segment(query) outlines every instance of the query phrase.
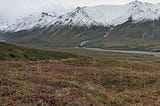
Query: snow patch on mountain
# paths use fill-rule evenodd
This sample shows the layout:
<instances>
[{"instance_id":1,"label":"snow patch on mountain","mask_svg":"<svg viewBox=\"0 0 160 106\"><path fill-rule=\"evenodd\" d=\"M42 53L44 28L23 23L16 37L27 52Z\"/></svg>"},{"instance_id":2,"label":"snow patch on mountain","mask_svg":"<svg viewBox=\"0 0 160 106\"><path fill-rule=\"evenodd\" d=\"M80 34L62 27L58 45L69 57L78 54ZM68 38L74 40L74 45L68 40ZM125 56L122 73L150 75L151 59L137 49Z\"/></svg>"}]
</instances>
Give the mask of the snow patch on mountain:
<instances>
[{"instance_id":1,"label":"snow patch on mountain","mask_svg":"<svg viewBox=\"0 0 160 106\"><path fill-rule=\"evenodd\" d=\"M84 8L89 17L90 17L95 21L99 23L103 23L105 25L111 25L115 26L123 23L129 20L130 17L132 17L132 20L137 22L145 20L151 20L158 19L160 16L160 4L153 4L144 2L134 1L130 3L125 5L103 5L92 7L86 7Z\"/></svg>"},{"instance_id":2,"label":"snow patch on mountain","mask_svg":"<svg viewBox=\"0 0 160 106\"><path fill-rule=\"evenodd\" d=\"M0 17L0 31L3 31L8 28L8 26L13 24L15 22L13 20L9 20L4 18L5 17Z\"/></svg>"},{"instance_id":3,"label":"snow patch on mountain","mask_svg":"<svg viewBox=\"0 0 160 106\"><path fill-rule=\"evenodd\" d=\"M144 2L137 1L133 1L128 4L122 5L103 5L91 7L79 7L75 9L75 10L68 13L60 16L56 23L57 24L64 25L68 25L85 26L89 26L94 25L99 26L97 25L110 26L116 26L124 23L130 20L132 20L134 23L143 21L154 20L159 18L160 16L160 4L155 4Z\"/></svg>"},{"instance_id":4,"label":"snow patch on mountain","mask_svg":"<svg viewBox=\"0 0 160 106\"><path fill-rule=\"evenodd\" d=\"M81 42L80 47L82 47L86 45L87 42L88 44L89 40Z\"/></svg>"},{"instance_id":5,"label":"snow patch on mountain","mask_svg":"<svg viewBox=\"0 0 160 106\"><path fill-rule=\"evenodd\" d=\"M58 15L54 14L53 15L43 12L39 15L31 15L28 17L27 17L20 19L16 20L15 23L7 27L5 30L7 33L7 31L14 32L25 30L29 30L37 27L39 28L48 27L52 21L53 22L56 18L57 16Z\"/></svg>"},{"instance_id":6,"label":"snow patch on mountain","mask_svg":"<svg viewBox=\"0 0 160 106\"><path fill-rule=\"evenodd\" d=\"M76 9L63 15L59 16L59 18L57 20L56 24L59 25L69 25L80 26L84 26L99 25L103 23L99 23L95 21L95 20L91 18L85 10L85 8L77 7Z\"/></svg>"},{"instance_id":7,"label":"snow patch on mountain","mask_svg":"<svg viewBox=\"0 0 160 106\"><path fill-rule=\"evenodd\" d=\"M8 32L15 32L25 30L31 30L38 27L38 28L49 27L50 25L54 25L58 26L59 25L78 26L85 26L89 27L93 25L96 26L105 26L109 27L112 26L116 26L124 23L130 20L135 23L139 22L144 21L159 19L160 17L160 4L155 4L144 2L137 1L133 1L128 4L122 5L102 5L91 7L79 7L74 10L71 11L63 14L59 14L55 13L54 14L44 13L44 12L40 14L31 15L27 17L16 20L14 23L10 24L0 18L0 30L3 31L1 30Z\"/></svg>"}]
</instances>

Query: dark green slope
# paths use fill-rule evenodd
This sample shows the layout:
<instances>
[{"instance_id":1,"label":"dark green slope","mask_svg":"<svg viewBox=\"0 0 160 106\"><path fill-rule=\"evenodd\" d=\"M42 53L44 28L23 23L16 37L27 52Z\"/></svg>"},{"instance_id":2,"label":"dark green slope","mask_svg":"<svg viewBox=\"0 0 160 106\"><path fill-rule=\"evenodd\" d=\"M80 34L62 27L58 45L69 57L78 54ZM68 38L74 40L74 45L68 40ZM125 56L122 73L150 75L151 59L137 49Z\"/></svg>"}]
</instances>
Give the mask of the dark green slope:
<instances>
[{"instance_id":1,"label":"dark green slope","mask_svg":"<svg viewBox=\"0 0 160 106\"><path fill-rule=\"evenodd\" d=\"M104 38L105 33L108 32L109 28L108 27L98 26L87 27L87 26L80 27L66 26L51 26L50 28L36 29L33 30L28 32L29 31L23 31L15 33L8 33L2 38L6 40L6 41L10 43L10 42L18 44L31 45L33 45L53 48L56 47L76 47L80 46L81 42L86 41L90 41L89 45L92 45L97 44L94 46L102 46L102 41ZM99 44L100 42L101 44Z\"/></svg>"},{"instance_id":2,"label":"dark green slope","mask_svg":"<svg viewBox=\"0 0 160 106\"><path fill-rule=\"evenodd\" d=\"M79 56L73 54L62 52L45 51L44 50L34 49L22 47L17 46L9 44L4 43L0 43L0 60L32 60L36 61L37 60L43 60L58 59L74 58L78 58Z\"/></svg>"},{"instance_id":3,"label":"dark green slope","mask_svg":"<svg viewBox=\"0 0 160 106\"><path fill-rule=\"evenodd\" d=\"M153 20L155 21L150 21L137 23L127 22L121 25L117 26L111 31L110 35L115 36L120 35L127 38L136 39L160 39L160 20Z\"/></svg>"},{"instance_id":4,"label":"dark green slope","mask_svg":"<svg viewBox=\"0 0 160 106\"><path fill-rule=\"evenodd\" d=\"M155 51L159 51L160 49L160 20L153 20L155 21L150 21L138 23L135 23L127 22L121 25L115 27L109 34L105 41L105 48L113 49L117 49L134 50L138 50Z\"/></svg>"}]
</instances>

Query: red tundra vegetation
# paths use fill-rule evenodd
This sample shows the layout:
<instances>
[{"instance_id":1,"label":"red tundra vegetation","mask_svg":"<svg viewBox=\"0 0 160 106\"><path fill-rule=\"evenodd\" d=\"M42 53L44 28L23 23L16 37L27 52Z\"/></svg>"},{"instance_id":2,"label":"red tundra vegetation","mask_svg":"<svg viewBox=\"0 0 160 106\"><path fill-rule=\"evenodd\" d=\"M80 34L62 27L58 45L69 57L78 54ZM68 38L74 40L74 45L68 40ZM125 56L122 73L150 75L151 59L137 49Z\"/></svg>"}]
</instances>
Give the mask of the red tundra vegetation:
<instances>
[{"instance_id":1,"label":"red tundra vegetation","mask_svg":"<svg viewBox=\"0 0 160 106\"><path fill-rule=\"evenodd\" d=\"M101 59L87 58L77 59L67 59L63 60L43 61L0 61L0 101L1 105L12 106L28 106L32 105L61 106L65 105L66 106L130 106L160 106L160 72L159 61L146 61L124 60Z\"/></svg>"}]
</instances>

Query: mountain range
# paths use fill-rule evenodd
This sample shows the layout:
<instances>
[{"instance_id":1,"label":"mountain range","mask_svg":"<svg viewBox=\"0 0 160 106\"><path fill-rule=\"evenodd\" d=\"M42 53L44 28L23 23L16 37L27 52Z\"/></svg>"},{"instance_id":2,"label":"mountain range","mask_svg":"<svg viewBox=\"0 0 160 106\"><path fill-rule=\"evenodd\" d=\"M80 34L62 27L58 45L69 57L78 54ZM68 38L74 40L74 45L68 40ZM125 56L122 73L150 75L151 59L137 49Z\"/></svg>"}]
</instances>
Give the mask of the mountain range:
<instances>
[{"instance_id":1,"label":"mountain range","mask_svg":"<svg viewBox=\"0 0 160 106\"><path fill-rule=\"evenodd\" d=\"M159 45L160 37L160 4L154 4L145 2L141 2L136 0L124 5L102 5L91 7L77 7L76 9L66 12L62 14L55 12L50 13L44 12L40 14L33 14L27 17L20 18L13 22L8 21L0 17L0 39L7 42L19 44L39 46L48 47L81 47L94 47L114 49L124 49L153 50L160 50L160 43Z\"/></svg>"}]
</instances>

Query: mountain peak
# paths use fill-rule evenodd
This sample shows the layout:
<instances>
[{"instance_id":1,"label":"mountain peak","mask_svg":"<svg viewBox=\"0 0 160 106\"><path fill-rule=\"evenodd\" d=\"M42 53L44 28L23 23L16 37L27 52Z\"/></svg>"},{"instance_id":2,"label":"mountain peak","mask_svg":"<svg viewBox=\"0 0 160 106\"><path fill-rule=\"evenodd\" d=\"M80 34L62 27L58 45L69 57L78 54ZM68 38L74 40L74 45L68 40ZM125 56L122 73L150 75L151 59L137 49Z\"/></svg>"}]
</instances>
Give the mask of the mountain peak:
<instances>
[{"instance_id":1,"label":"mountain peak","mask_svg":"<svg viewBox=\"0 0 160 106\"><path fill-rule=\"evenodd\" d=\"M140 6L141 5L145 5L154 4L152 3L139 1L137 0L133 1L132 1L128 4Z\"/></svg>"},{"instance_id":2,"label":"mountain peak","mask_svg":"<svg viewBox=\"0 0 160 106\"><path fill-rule=\"evenodd\" d=\"M143 2L136 0L129 2L132 4L142 4Z\"/></svg>"},{"instance_id":3,"label":"mountain peak","mask_svg":"<svg viewBox=\"0 0 160 106\"><path fill-rule=\"evenodd\" d=\"M41 15L43 17L47 16L52 17L54 17L59 16L55 13L51 14L46 12L42 12Z\"/></svg>"},{"instance_id":4,"label":"mountain peak","mask_svg":"<svg viewBox=\"0 0 160 106\"><path fill-rule=\"evenodd\" d=\"M130 4L120 5L102 5L91 7L78 7L75 9L66 13L62 14L55 14L51 12L43 12L40 14L35 14L29 17L21 18L20 17L20 21L17 22L8 29L9 30L13 29L15 31L23 30L27 30L36 27L45 27L51 25L64 25L83 26L99 25L108 26L116 26L124 23L127 22L132 16L133 22L138 22L152 20L158 19L160 16L160 4L154 4L145 2L141 2L141 1L136 0L129 3Z\"/></svg>"},{"instance_id":5,"label":"mountain peak","mask_svg":"<svg viewBox=\"0 0 160 106\"><path fill-rule=\"evenodd\" d=\"M85 7L77 7L76 9L71 12L73 13L76 14L74 13L79 13L86 14L85 11Z\"/></svg>"},{"instance_id":6,"label":"mountain peak","mask_svg":"<svg viewBox=\"0 0 160 106\"><path fill-rule=\"evenodd\" d=\"M74 10L80 11L82 8L83 7L78 7Z\"/></svg>"}]
</instances>

